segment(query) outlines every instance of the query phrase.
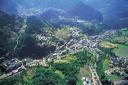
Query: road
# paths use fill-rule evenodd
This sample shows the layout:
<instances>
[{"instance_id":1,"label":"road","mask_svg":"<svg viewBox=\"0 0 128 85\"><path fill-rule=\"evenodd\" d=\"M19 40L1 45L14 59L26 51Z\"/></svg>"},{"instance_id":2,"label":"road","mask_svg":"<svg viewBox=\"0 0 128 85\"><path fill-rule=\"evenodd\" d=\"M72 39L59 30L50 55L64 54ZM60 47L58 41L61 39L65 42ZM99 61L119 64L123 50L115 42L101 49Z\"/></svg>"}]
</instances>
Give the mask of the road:
<instances>
[{"instance_id":1,"label":"road","mask_svg":"<svg viewBox=\"0 0 128 85\"><path fill-rule=\"evenodd\" d=\"M91 65L90 64L89 68L91 72L92 76L92 78L94 85L102 85L102 84L100 80L95 68Z\"/></svg>"},{"instance_id":2,"label":"road","mask_svg":"<svg viewBox=\"0 0 128 85\"><path fill-rule=\"evenodd\" d=\"M11 72L6 74L4 74L0 76L0 80L14 76L21 73L23 71L20 71L15 73Z\"/></svg>"}]
</instances>

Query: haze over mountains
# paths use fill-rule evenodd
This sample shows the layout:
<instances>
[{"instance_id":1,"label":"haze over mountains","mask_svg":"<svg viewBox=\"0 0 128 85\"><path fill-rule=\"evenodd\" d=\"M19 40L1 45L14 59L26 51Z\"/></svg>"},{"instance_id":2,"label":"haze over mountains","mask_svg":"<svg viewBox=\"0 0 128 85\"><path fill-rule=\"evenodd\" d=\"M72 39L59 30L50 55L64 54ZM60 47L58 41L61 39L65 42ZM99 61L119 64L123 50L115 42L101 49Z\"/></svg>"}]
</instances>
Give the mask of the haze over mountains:
<instances>
[{"instance_id":1,"label":"haze over mountains","mask_svg":"<svg viewBox=\"0 0 128 85\"><path fill-rule=\"evenodd\" d=\"M125 13L128 12L127 6L128 2L127 0L117 0L119 1L115 0L81 0L87 4L91 5L93 7L103 13L104 17L109 17L107 16L111 17L110 16L114 18L123 17L124 13L125 11Z\"/></svg>"},{"instance_id":2,"label":"haze over mountains","mask_svg":"<svg viewBox=\"0 0 128 85\"><path fill-rule=\"evenodd\" d=\"M66 12L72 17L73 15L73 17L77 16L81 18L82 19L87 20L85 19L89 20L93 20L91 19L95 20L102 21L102 17L103 18L101 13L95 9L81 1L82 0L71 0L66 2L68 3L65 3L65 0L53 0L55 1L51 0L30 0L32 1L28 0L15 0L17 1L12 0L8 1L9 0L2 0L1 3L1 10L3 10L8 13L12 14L16 14L19 13L21 15L26 15L29 13L27 12L22 12L27 9L27 11L32 12L30 13L34 12L35 15L37 13L35 13L37 10L42 11L38 13L45 12L43 11L48 9L46 8L54 8L59 9ZM89 16L91 17L88 17Z\"/></svg>"},{"instance_id":3,"label":"haze over mountains","mask_svg":"<svg viewBox=\"0 0 128 85\"><path fill-rule=\"evenodd\" d=\"M74 11L77 12L78 15L78 10L81 11L78 9L84 9L84 12L86 12L87 15L92 14L89 16L95 17L93 16L99 14L98 16L102 14L100 14L101 12L104 17L111 17L115 18L124 17L124 16L126 17L128 16L127 12L128 10L127 8L127 4L128 2L123 0L118 0L118 3L117 0L8 0L10 1L6 0L1 0L0 3L0 9L12 14L16 14L16 13L19 8L19 7L23 9L29 9L36 8L37 11L37 9L44 10L46 8L53 7L59 9L61 9L65 11L69 12L77 6L77 10ZM88 11L87 9L91 10L93 11ZM95 13L92 12L96 11L95 12ZM84 8L83 7L84 4ZM74 14L73 12L72 14ZM83 13L83 10L82 11ZM92 15L93 14L95 15Z\"/></svg>"}]
</instances>

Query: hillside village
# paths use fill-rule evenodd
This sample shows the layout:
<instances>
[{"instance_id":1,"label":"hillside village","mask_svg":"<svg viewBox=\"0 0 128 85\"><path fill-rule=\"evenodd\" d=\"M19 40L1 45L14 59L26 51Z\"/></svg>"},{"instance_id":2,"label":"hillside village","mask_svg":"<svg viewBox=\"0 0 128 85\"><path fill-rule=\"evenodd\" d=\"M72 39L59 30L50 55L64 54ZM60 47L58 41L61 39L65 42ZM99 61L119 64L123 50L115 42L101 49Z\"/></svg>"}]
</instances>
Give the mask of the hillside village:
<instances>
[{"instance_id":1,"label":"hillside village","mask_svg":"<svg viewBox=\"0 0 128 85\"><path fill-rule=\"evenodd\" d=\"M0 0L0 85L128 85L128 23L128 1L124 0L112 0L108 1L106 0L67 0L65 3L65 0Z\"/></svg>"}]
</instances>

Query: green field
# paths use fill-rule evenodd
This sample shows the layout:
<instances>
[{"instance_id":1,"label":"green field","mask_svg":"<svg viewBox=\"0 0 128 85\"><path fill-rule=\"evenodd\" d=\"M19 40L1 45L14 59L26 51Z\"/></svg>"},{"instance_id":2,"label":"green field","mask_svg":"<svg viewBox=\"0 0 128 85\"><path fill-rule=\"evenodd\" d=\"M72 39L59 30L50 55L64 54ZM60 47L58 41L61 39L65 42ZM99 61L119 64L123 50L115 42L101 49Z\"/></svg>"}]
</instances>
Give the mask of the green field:
<instances>
[{"instance_id":1,"label":"green field","mask_svg":"<svg viewBox=\"0 0 128 85\"><path fill-rule=\"evenodd\" d=\"M114 52L116 56L123 57L128 57L128 46L123 45L119 44L118 43L118 48L116 48L112 51Z\"/></svg>"},{"instance_id":2,"label":"green field","mask_svg":"<svg viewBox=\"0 0 128 85\"><path fill-rule=\"evenodd\" d=\"M117 81L121 80L120 76L118 76L114 74L110 75L106 75L107 78L113 81Z\"/></svg>"},{"instance_id":3,"label":"green field","mask_svg":"<svg viewBox=\"0 0 128 85\"><path fill-rule=\"evenodd\" d=\"M116 48L117 46L117 45L112 43L108 41L101 41L103 42L99 43L99 46L103 48Z\"/></svg>"},{"instance_id":4,"label":"green field","mask_svg":"<svg viewBox=\"0 0 128 85\"><path fill-rule=\"evenodd\" d=\"M105 71L109 69L110 59L106 58L105 59L103 63L103 70Z\"/></svg>"},{"instance_id":5,"label":"green field","mask_svg":"<svg viewBox=\"0 0 128 85\"><path fill-rule=\"evenodd\" d=\"M91 78L91 73L88 67L89 66L83 66L85 67L81 67L80 70L79 74L77 75L79 80L83 79L82 78L82 77L86 77Z\"/></svg>"}]
</instances>

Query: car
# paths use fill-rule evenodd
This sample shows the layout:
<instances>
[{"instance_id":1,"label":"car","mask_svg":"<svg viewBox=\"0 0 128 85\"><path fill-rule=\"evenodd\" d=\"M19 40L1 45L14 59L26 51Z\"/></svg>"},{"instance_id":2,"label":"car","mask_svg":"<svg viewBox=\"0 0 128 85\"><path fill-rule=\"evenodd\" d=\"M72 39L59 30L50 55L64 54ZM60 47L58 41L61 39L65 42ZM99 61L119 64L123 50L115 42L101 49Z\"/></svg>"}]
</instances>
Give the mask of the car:
<instances>
[{"instance_id":1,"label":"car","mask_svg":"<svg viewBox=\"0 0 128 85\"><path fill-rule=\"evenodd\" d=\"M97 78L95 75L94 79L96 80Z\"/></svg>"}]
</instances>

